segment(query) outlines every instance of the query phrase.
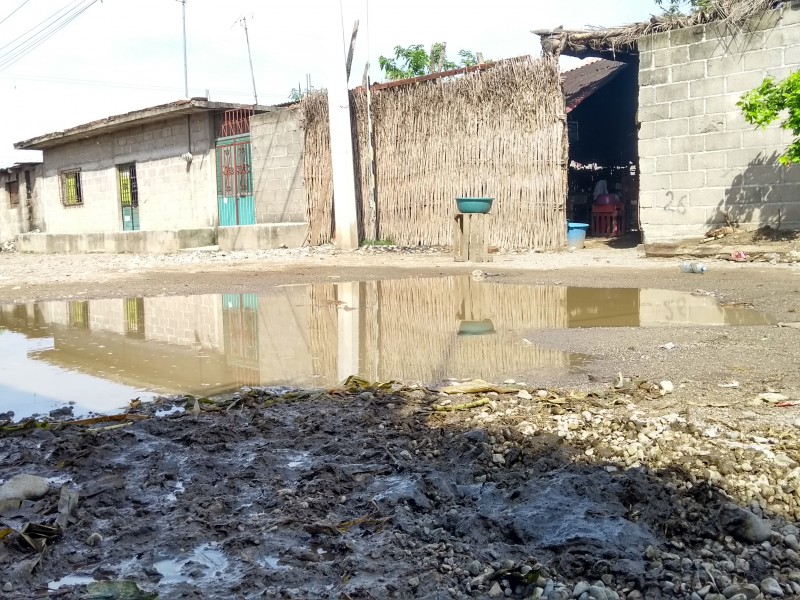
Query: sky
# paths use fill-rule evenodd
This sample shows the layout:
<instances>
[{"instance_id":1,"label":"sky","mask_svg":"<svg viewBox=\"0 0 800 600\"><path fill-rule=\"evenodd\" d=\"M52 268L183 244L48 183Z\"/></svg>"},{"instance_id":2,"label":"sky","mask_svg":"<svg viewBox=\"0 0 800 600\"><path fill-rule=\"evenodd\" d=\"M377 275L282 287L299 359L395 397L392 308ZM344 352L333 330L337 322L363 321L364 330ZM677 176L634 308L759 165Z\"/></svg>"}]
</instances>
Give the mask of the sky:
<instances>
[{"instance_id":1,"label":"sky","mask_svg":"<svg viewBox=\"0 0 800 600\"><path fill-rule=\"evenodd\" d=\"M469 0L268 0L185 0L189 95L230 102L253 103L253 93L242 17L246 18L259 105L286 102L293 87L305 87L308 74L314 87L325 87L332 52L343 51L338 39L349 38L354 20L360 21L350 85L358 85L368 61L372 80L381 80L377 57L391 56L395 45L446 43L450 57L462 48L482 52L486 60L540 53L539 40L529 30L562 26L569 28L618 25L645 20L658 11L652 0L617 0L608 3L595 0L494 0L488 3ZM41 157L37 152L14 151L13 143L108 116L184 98L182 7L180 0L0 0L0 166ZM43 40L57 26L62 28Z\"/></svg>"}]
</instances>

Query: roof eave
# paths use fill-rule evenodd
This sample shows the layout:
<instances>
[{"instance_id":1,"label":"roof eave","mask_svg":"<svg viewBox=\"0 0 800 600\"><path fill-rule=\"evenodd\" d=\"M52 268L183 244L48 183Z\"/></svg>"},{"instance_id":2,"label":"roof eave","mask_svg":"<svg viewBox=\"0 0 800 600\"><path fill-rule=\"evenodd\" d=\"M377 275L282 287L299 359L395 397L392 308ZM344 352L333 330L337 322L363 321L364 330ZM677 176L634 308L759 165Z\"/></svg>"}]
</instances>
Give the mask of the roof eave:
<instances>
[{"instance_id":1,"label":"roof eave","mask_svg":"<svg viewBox=\"0 0 800 600\"><path fill-rule=\"evenodd\" d=\"M18 142L14 144L14 148L20 150L43 150L81 139L86 139L109 133L132 126L159 122L180 115L223 110L231 110L241 108L251 108L257 113L270 112L274 107L259 105L247 105L231 103L209 101L203 98L194 98L189 100L183 100L117 115L112 116L57 132L53 132Z\"/></svg>"}]
</instances>

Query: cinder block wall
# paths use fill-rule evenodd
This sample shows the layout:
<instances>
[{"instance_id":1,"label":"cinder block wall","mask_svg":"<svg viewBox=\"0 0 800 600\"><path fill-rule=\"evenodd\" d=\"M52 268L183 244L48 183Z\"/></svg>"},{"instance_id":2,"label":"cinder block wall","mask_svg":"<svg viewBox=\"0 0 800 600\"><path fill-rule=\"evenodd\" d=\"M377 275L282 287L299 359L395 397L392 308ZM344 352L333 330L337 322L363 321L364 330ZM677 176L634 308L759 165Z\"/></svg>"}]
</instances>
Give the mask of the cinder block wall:
<instances>
[{"instance_id":1,"label":"cinder block wall","mask_svg":"<svg viewBox=\"0 0 800 600\"><path fill-rule=\"evenodd\" d=\"M776 161L793 137L775 125L761 131L747 124L736 104L744 93L758 86L766 75L781 79L800 66L800 2L781 10L773 11L747 24L738 32L719 24L695 27L646 37L639 40L640 60L639 89L640 220L646 242L670 241L702 235L714 225L725 223L725 212L743 228L754 229L766 224L788 228L800 228L800 167L781 167Z\"/></svg>"},{"instance_id":2,"label":"cinder block wall","mask_svg":"<svg viewBox=\"0 0 800 600\"><path fill-rule=\"evenodd\" d=\"M117 132L70 143L45 150L43 176L40 186L44 231L48 233L80 233L122 231L122 223L116 166L135 162L139 189L140 230L157 230L208 227L216 225L216 195L213 128L213 120L209 113L180 116L154 124L136 126ZM63 207L60 195L60 170L80 168L83 206ZM188 150L194 158L189 165L179 157Z\"/></svg>"},{"instance_id":3,"label":"cinder block wall","mask_svg":"<svg viewBox=\"0 0 800 600\"><path fill-rule=\"evenodd\" d=\"M307 202L303 170L303 132L300 109L296 107L290 107L256 115L251 118L251 133L253 180L255 189L256 223L283 223L307 221Z\"/></svg>"},{"instance_id":4,"label":"cinder block wall","mask_svg":"<svg viewBox=\"0 0 800 600\"><path fill-rule=\"evenodd\" d=\"M41 226L39 222L41 209L39 201L39 194L37 182L40 175L39 167L32 166L22 169L16 174L19 187L19 204L11 205L11 198L4 177L0 175L0 244L13 239L20 233L26 233ZM28 189L25 176L25 171L28 171L32 189Z\"/></svg>"}]
</instances>

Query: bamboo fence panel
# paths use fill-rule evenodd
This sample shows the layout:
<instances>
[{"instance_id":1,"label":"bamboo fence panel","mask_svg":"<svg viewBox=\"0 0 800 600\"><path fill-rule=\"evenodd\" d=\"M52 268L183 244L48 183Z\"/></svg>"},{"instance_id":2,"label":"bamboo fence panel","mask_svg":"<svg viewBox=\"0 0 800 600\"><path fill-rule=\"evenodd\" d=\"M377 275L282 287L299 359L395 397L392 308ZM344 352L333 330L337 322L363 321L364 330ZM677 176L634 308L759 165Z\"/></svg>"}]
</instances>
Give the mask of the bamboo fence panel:
<instances>
[{"instance_id":1,"label":"bamboo fence panel","mask_svg":"<svg viewBox=\"0 0 800 600\"><path fill-rule=\"evenodd\" d=\"M490 196L495 198L490 225L490 243L505 248L546 248L564 245L566 234L565 202L566 198L565 117L558 64L550 60L506 62L483 72L468 74L454 80L377 90L373 96L376 148L379 236L403 245L449 245L456 196Z\"/></svg>"},{"instance_id":2,"label":"bamboo fence panel","mask_svg":"<svg viewBox=\"0 0 800 600\"><path fill-rule=\"evenodd\" d=\"M566 244L567 145L564 102L557 61L549 59L527 60L500 63L493 68L447 80L433 81L375 91L372 95L376 172L376 237L404 245L450 245L455 196L474 195L495 197L490 228L490 244L506 248L552 248ZM333 229L331 166L326 97L323 92L303 99L306 150L305 163L312 245L330 241ZM366 121L366 95L362 89L351 93L356 186L362 240L366 223L370 223L368 144Z\"/></svg>"},{"instance_id":3,"label":"bamboo fence panel","mask_svg":"<svg viewBox=\"0 0 800 600\"><path fill-rule=\"evenodd\" d=\"M331 241L334 227L332 165L328 119L327 95L323 92L306 96L301 104L304 133L304 176L308 205L309 245L321 245Z\"/></svg>"},{"instance_id":4,"label":"bamboo fence panel","mask_svg":"<svg viewBox=\"0 0 800 600\"><path fill-rule=\"evenodd\" d=\"M336 382L338 377L338 316L336 286L332 284L317 284L311 286L310 344L311 358L313 373L318 376L320 384L332 384Z\"/></svg>"},{"instance_id":5,"label":"bamboo fence panel","mask_svg":"<svg viewBox=\"0 0 800 600\"><path fill-rule=\"evenodd\" d=\"M369 374L379 380L400 378L411 381L437 382L447 377L481 377L495 379L535 372L540 369L569 367L572 361L570 354L559 350L521 343L521 331L568 327L566 287L541 287L480 284L463 277L425 280L424 285L414 279L377 282L378 319L368 319L361 352L365 356L379 356L379 365L370 369ZM459 325L467 316L467 320L491 319L497 333L483 336L457 336ZM465 314L465 306L471 306L469 314Z\"/></svg>"}]
</instances>

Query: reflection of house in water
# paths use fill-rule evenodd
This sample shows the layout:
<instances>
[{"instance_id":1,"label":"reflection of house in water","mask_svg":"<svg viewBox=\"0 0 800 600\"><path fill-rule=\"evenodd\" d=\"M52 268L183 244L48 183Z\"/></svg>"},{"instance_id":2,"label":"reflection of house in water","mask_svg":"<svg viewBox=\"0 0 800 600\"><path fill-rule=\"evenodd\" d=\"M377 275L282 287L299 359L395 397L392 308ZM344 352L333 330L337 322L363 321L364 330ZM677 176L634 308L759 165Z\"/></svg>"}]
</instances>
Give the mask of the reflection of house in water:
<instances>
[{"instance_id":1,"label":"reflection of house in water","mask_svg":"<svg viewBox=\"0 0 800 600\"><path fill-rule=\"evenodd\" d=\"M241 294L54 302L0 307L0 326L33 337L53 337L53 348L31 352L31 358L72 370L159 392L211 394L243 385L329 386L354 373L375 381L398 379L433 383L449 377L497 380L545 375L544 370L570 368L582 359L566 352L522 342L536 330L582 327L620 327L688 325L767 324L767 318L753 311L718 306L711 298L660 290L614 289L580 289L552 286L538 287L477 282L465 277L451 277L283 287L263 295Z\"/></svg>"}]
</instances>

